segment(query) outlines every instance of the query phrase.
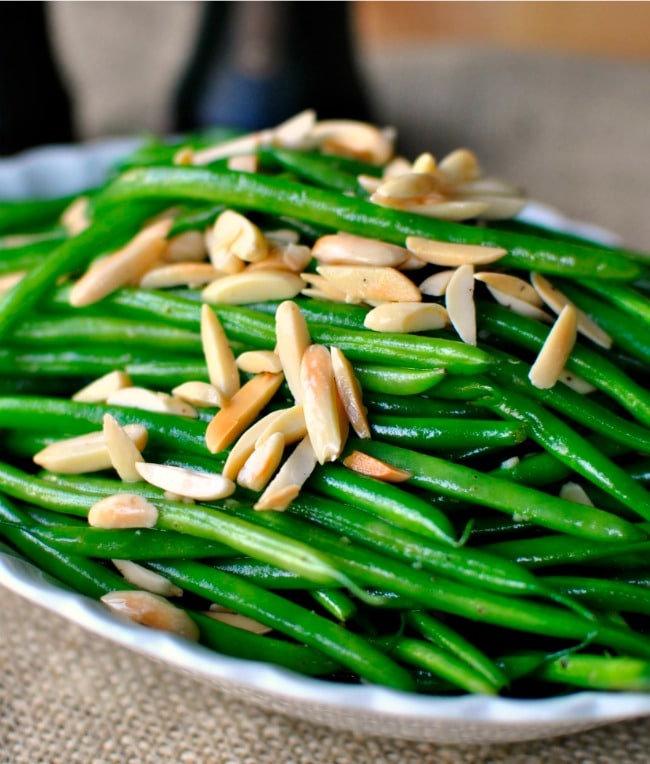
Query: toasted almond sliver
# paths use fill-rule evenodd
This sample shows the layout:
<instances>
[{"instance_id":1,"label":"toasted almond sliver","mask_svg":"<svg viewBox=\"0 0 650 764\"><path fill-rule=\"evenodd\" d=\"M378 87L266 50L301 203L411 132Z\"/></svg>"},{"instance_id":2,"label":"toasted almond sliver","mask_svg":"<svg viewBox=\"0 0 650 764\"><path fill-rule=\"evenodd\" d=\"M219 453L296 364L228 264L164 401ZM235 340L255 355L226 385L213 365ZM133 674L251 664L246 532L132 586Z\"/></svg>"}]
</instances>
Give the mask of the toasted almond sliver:
<instances>
[{"instance_id":1,"label":"toasted almond sliver","mask_svg":"<svg viewBox=\"0 0 650 764\"><path fill-rule=\"evenodd\" d=\"M256 446L237 475L237 482L240 486L260 493L268 483L281 462L285 447L285 439L281 432L272 433L261 445Z\"/></svg>"},{"instance_id":2,"label":"toasted almond sliver","mask_svg":"<svg viewBox=\"0 0 650 764\"><path fill-rule=\"evenodd\" d=\"M248 262L255 262L264 258L268 253L268 246L265 238L261 230L245 216L231 210L226 210L218 216L212 229L214 245L218 247L222 247L243 261Z\"/></svg>"},{"instance_id":3,"label":"toasted almond sliver","mask_svg":"<svg viewBox=\"0 0 650 764\"><path fill-rule=\"evenodd\" d=\"M240 470L247 459L253 451L259 438L265 431L267 427L270 428L276 420L280 419L283 415L285 410L276 410L268 414L253 424L241 434L231 449L227 457L223 467L222 474L232 480L235 480Z\"/></svg>"},{"instance_id":4,"label":"toasted almond sliver","mask_svg":"<svg viewBox=\"0 0 650 764\"><path fill-rule=\"evenodd\" d=\"M149 592L136 590L111 591L99 599L117 613L145 626L159 630L173 633L193 641L199 641L199 629L195 623L184 610L174 606L163 597Z\"/></svg>"},{"instance_id":5,"label":"toasted almond sliver","mask_svg":"<svg viewBox=\"0 0 650 764\"><path fill-rule=\"evenodd\" d=\"M166 246L166 236L172 224L171 220L163 219L146 227L121 249L102 259L91 268L74 284L70 293L70 304L77 308L96 302L120 287L137 281L163 256Z\"/></svg>"},{"instance_id":6,"label":"toasted almond sliver","mask_svg":"<svg viewBox=\"0 0 650 764\"><path fill-rule=\"evenodd\" d=\"M0 297L6 294L14 288L24 277L28 271L26 270L19 270L0 275Z\"/></svg>"},{"instance_id":7,"label":"toasted almond sliver","mask_svg":"<svg viewBox=\"0 0 650 764\"><path fill-rule=\"evenodd\" d=\"M208 408L215 407L220 408L224 406L228 399L214 385L201 381L188 381L174 388L172 391L173 396L187 402L195 407L204 408Z\"/></svg>"},{"instance_id":8,"label":"toasted almond sliver","mask_svg":"<svg viewBox=\"0 0 650 764\"><path fill-rule=\"evenodd\" d=\"M256 374L264 372L278 373L283 370L280 358L276 352L267 350L254 350L244 352L239 354L236 359L237 366L241 371L252 374Z\"/></svg>"},{"instance_id":9,"label":"toasted almond sliver","mask_svg":"<svg viewBox=\"0 0 650 764\"><path fill-rule=\"evenodd\" d=\"M442 191L439 178L428 173L410 172L402 175L385 179L375 192L375 196L398 200L418 199L433 194L437 194L440 201L446 199Z\"/></svg>"},{"instance_id":10,"label":"toasted almond sliver","mask_svg":"<svg viewBox=\"0 0 650 764\"><path fill-rule=\"evenodd\" d=\"M255 153L260 146L270 143L272 134L270 130L247 134L193 152L191 158L191 163L195 165L205 165L221 159L227 158L235 155Z\"/></svg>"},{"instance_id":11,"label":"toasted almond sliver","mask_svg":"<svg viewBox=\"0 0 650 764\"><path fill-rule=\"evenodd\" d=\"M429 296L439 297L444 296L445 292L450 280L454 273L454 269L447 269L436 272L420 283L419 288L422 293Z\"/></svg>"},{"instance_id":12,"label":"toasted almond sliver","mask_svg":"<svg viewBox=\"0 0 650 764\"><path fill-rule=\"evenodd\" d=\"M576 312L578 331L602 347L609 349L612 344L612 338L595 322L585 313L574 305L561 291L557 289L544 277L538 273L532 272L531 277L531 282L543 301L558 315L567 304L572 304Z\"/></svg>"},{"instance_id":13,"label":"toasted almond sliver","mask_svg":"<svg viewBox=\"0 0 650 764\"><path fill-rule=\"evenodd\" d=\"M301 364L305 352L311 343L311 339L306 320L295 302L289 301L284 301L277 307L275 315L276 350L290 391L296 403L300 403L302 399Z\"/></svg>"},{"instance_id":14,"label":"toasted almond sliver","mask_svg":"<svg viewBox=\"0 0 650 764\"><path fill-rule=\"evenodd\" d=\"M442 328L449 323L449 317L445 308L437 303L388 303L378 306L369 311L364 318L364 326L369 329L380 332L401 332L408 333L435 330Z\"/></svg>"},{"instance_id":15,"label":"toasted almond sliver","mask_svg":"<svg viewBox=\"0 0 650 764\"><path fill-rule=\"evenodd\" d=\"M422 296L417 286L409 278L399 271L391 267L327 265L321 265L317 269L320 274L337 288L358 299L403 302L421 302Z\"/></svg>"},{"instance_id":16,"label":"toasted almond sliver","mask_svg":"<svg viewBox=\"0 0 650 764\"><path fill-rule=\"evenodd\" d=\"M103 419L103 432L112 465L123 482L138 482L140 477L136 467L137 463L143 461L140 451L128 435L124 428L122 428L111 414L105 413Z\"/></svg>"},{"instance_id":17,"label":"toasted almond sliver","mask_svg":"<svg viewBox=\"0 0 650 764\"><path fill-rule=\"evenodd\" d=\"M302 400L307 431L318 462L322 464L334 460L340 455L343 445L341 426L338 414L338 396L330 353L325 346L314 344L307 349L303 356L301 367Z\"/></svg>"},{"instance_id":18,"label":"toasted almond sliver","mask_svg":"<svg viewBox=\"0 0 650 764\"><path fill-rule=\"evenodd\" d=\"M564 369L561 373L558 380L577 392L583 395L591 393L597 389L594 385L572 371Z\"/></svg>"},{"instance_id":19,"label":"toasted almond sliver","mask_svg":"<svg viewBox=\"0 0 650 764\"><path fill-rule=\"evenodd\" d=\"M370 197L370 201L378 205L435 218L456 221L461 221L479 217L488 209L488 205L483 202L472 200L453 200L447 201L438 193L433 193L429 195L415 198L403 199L395 197L386 197L374 192Z\"/></svg>"},{"instance_id":20,"label":"toasted almond sliver","mask_svg":"<svg viewBox=\"0 0 650 764\"><path fill-rule=\"evenodd\" d=\"M227 246L217 243L212 229L207 229L204 235L204 239L209 256L210 261L219 273L225 275L230 275L239 273L246 268L246 263L240 258L235 255Z\"/></svg>"},{"instance_id":21,"label":"toasted almond sliver","mask_svg":"<svg viewBox=\"0 0 650 764\"><path fill-rule=\"evenodd\" d=\"M519 277L504 273L489 271L479 271L474 274L475 279L504 293L535 306L540 308L543 304L543 301L533 286Z\"/></svg>"},{"instance_id":22,"label":"toasted almond sliver","mask_svg":"<svg viewBox=\"0 0 650 764\"><path fill-rule=\"evenodd\" d=\"M328 153L340 154L379 165L386 164L393 154L393 136L387 131L368 123L351 120L338 119L340 120L323 120L316 123L310 131L309 136Z\"/></svg>"},{"instance_id":23,"label":"toasted almond sliver","mask_svg":"<svg viewBox=\"0 0 650 764\"><path fill-rule=\"evenodd\" d=\"M272 628L261 623L249 617L236 613L211 610L206 613L211 618L233 627L247 631L256 634L262 635L271 632Z\"/></svg>"},{"instance_id":24,"label":"toasted almond sliver","mask_svg":"<svg viewBox=\"0 0 650 764\"><path fill-rule=\"evenodd\" d=\"M197 418L198 414L192 406L180 399L168 394L135 386L118 390L108 396L105 402L109 405L121 406L161 413L165 413L192 418Z\"/></svg>"},{"instance_id":25,"label":"toasted almond sliver","mask_svg":"<svg viewBox=\"0 0 650 764\"><path fill-rule=\"evenodd\" d=\"M255 510L270 510L283 511L299 493L302 486L313 471L317 462L316 456L308 435L304 437L286 460L276 475L266 488L254 506Z\"/></svg>"},{"instance_id":26,"label":"toasted almond sliver","mask_svg":"<svg viewBox=\"0 0 650 764\"><path fill-rule=\"evenodd\" d=\"M480 173L480 169L477 157L472 151L465 148L461 148L453 151L447 155L438 163L438 170L444 174L448 181L454 184L472 181L479 177Z\"/></svg>"},{"instance_id":27,"label":"toasted almond sliver","mask_svg":"<svg viewBox=\"0 0 650 764\"><path fill-rule=\"evenodd\" d=\"M120 370L115 370L104 375L93 381L72 395L72 400L81 402L94 403L105 402L110 395L118 390L132 386L132 382L128 374Z\"/></svg>"},{"instance_id":28,"label":"toasted almond sliver","mask_svg":"<svg viewBox=\"0 0 650 764\"><path fill-rule=\"evenodd\" d=\"M203 233L197 230L189 230L182 233L178 234L167 240L167 245L163 257L164 261L169 262L200 262L205 260L208 255L207 247Z\"/></svg>"},{"instance_id":29,"label":"toasted almond sliver","mask_svg":"<svg viewBox=\"0 0 650 764\"><path fill-rule=\"evenodd\" d=\"M465 343L473 345L477 344L477 335L475 306L473 297L474 289L473 266L468 264L458 267L450 280L445 293L445 303L450 321L458 334Z\"/></svg>"},{"instance_id":30,"label":"toasted almond sliver","mask_svg":"<svg viewBox=\"0 0 650 764\"><path fill-rule=\"evenodd\" d=\"M313 255L320 263L327 264L390 266L400 266L409 256L409 252L404 248L378 240L345 233L339 233L320 237L315 243L312 250Z\"/></svg>"},{"instance_id":31,"label":"toasted almond sliver","mask_svg":"<svg viewBox=\"0 0 650 764\"><path fill-rule=\"evenodd\" d=\"M374 457L354 449L343 461L343 464L350 469L361 474L376 478L385 482L395 483L407 481L413 474L404 469L396 467Z\"/></svg>"},{"instance_id":32,"label":"toasted almond sliver","mask_svg":"<svg viewBox=\"0 0 650 764\"><path fill-rule=\"evenodd\" d=\"M313 285L314 289L304 289L300 292L305 295L309 295L314 292L318 295L314 299L322 299L328 301L339 302L343 303L352 301L344 291L335 286L319 274L313 273L302 273L301 277L305 283ZM361 300L356 300L357 304Z\"/></svg>"},{"instance_id":33,"label":"toasted almond sliver","mask_svg":"<svg viewBox=\"0 0 650 764\"><path fill-rule=\"evenodd\" d=\"M111 469L112 463L103 431L98 431L54 442L43 449L33 456L33 462L47 470L64 474L81 474ZM127 424L123 429L138 449L143 449L147 441L147 429L140 424Z\"/></svg>"},{"instance_id":34,"label":"toasted almond sliver","mask_svg":"<svg viewBox=\"0 0 650 764\"><path fill-rule=\"evenodd\" d=\"M248 271L260 269L270 270L287 270L296 273L300 273L308 266L312 259L312 254L310 248L304 245L293 243L288 243L281 245L275 245L270 248L268 257L251 264L247 267Z\"/></svg>"},{"instance_id":35,"label":"toasted almond sliver","mask_svg":"<svg viewBox=\"0 0 650 764\"><path fill-rule=\"evenodd\" d=\"M167 597L173 596L180 597L183 593L181 589L163 576L141 565L129 560L112 559L112 563L127 581L140 589L156 594Z\"/></svg>"},{"instance_id":36,"label":"toasted almond sliver","mask_svg":"<svg viewBox=\"0 0 650 764\"><path fill-rule=\"evenodd\" d=\"M141 495L126 493L117 493L100 500L91 507L88 514L88 522L90 526L108 529L131 528L150 528L156 525L158 518L158 511L156 507Z\"/></svg>"},{"instance_id":37,"label":"toasted almond sliver","mask_svg":"<svg viewBox=\"0 0 650 764\"><path fill-rule=\"evenodd\" d=\"M195 153L193 148L189 146L183 146L177 150L173 158L173 164L181 166L188 166L194 164L194 159Z\"/></svg>"},{"instance_id":38,"label":"toasted almond sliver","mask_svg":"<svg viewBox=\"0 0 650 764\"><path fill-rule=\"evenodd\" d=\"M140 477L148 483L164 490L170 491L176 495L200 501L210 501L228 497L234 492L235 486L233 482L219 473L212 473L202 472L181 467L145 462L137 462L136 469Z\"/></svg>"},{"instance_id":39,"label":"toasted almond sliver","mask_svg":"<svg viewBox=\"0 0 650 764\"><path fill-rule=\"evenodd\" d=\"M239 436L254 420L268 403L276 392L283 381L283 374L262 373L251 378L216 415L210 422L206 431L206 442L208 449L211 453L217 453L233 443Z\"/></svg>"},{"instance_id":40,"label":"toasted almond sliver","mask_svg":"<svg viewBox=\"0 0 650 764\"><path fill-rule=\"evenodd\" d=\"M70 236L76 236L90 226L89 209L90 199L85 196L80 196L73 200L64 210L60 217L60 221Z\"/></svg>"},{"instance_id":41,"label":"toasted almond sliver","mask_svg":"<svg viewBox=\"0 0 650 764\"><path fill-rule=\"evenodd\" d=\"M265 236L271 248L278 247L282 247L291 244L297 245L299 242L300 236L295 230L288 228L279 228L281 229L265 230Z\"/></svg>"},{"instance_id":42,"label":"toasted almond sliver","mask_svg":"<svg viewBox=\"0 0 650 764\"><path fill-rule=\"evenodd\" d=\"M239 372L236 364L235 357L222 326L215 312L208 305L204 304L201 307L201 317L200 328L203 351L207 366L210 383L220 391L226 398L230 398L236 393L240 386Z\"/></svg>"},{"instance_id":43,"label":"toasted almond sliver","mask_svg":"<svg viewBox=\"0 0 650 764\"><path fill-rule=\"evenodd\" d=\"M230 170L253 173L258 172L259 160L257 154L242 154L230 157L227 162L227 166Z\"/></svg>"},{"instance_id":44,"label":"toasted almond sliver","mask_svg":"<svg viewBox=\"0 0 650 764\"><path fill-rule=\"evenodd\" d=\"M231 304L243 304L275 299L279 300L293 298L299 293L304 284L300 276L286 270L256 269L251 271L247 270L240 273L224 276L208 285L202 292L203 299L208 302Z\"/></svg>"},{"instance_id":45,"label":"toasted almond sliver","mask_svg":"<svg viewBox=\"0 0 650 764\"><path fill-rule=\"evenodd\" d=\"M415 173L427 173L432 174L438 171L436 158L430 153L426 152L419 155L414 161L410 170Z\"/></svg>"},{"instance_id":46,"label":"toasted almond sliver","mask_svg":"<svg viewBox=\"0 0 650 764\"><path fill-rule=\"evenodd\" d=\"M499 289L489 284L487 286L488 290L497 302L513 311L514 313L541 321L551 323L553 320L553 316L536 306L525 300L520 299L507 292L503 292Z\"/></svg>"},{"instance_id":47,"label":"toasted almond sliver","mask_svg":"<svg viewBox=\"0 0 650 764\"><path fill-rule=\"evenodd\" d=\"M278 412L278 416L268 420L265 427L260 431L255 443L255 447L259 447L265 442L267 438L276 433L281 433L286 446L302 439L307 434L303 408L301 404L297 405L283 409Z\"/></svg>"},{"instance_id":48,"label":"toasted almond sliver","mask_svg":"<svg viewBox=\"0 0 650 764\"><path fill-rule=\"evenodd\" d=\"M300 148L307 147L306 142L308 143L313 129L316 124L316 112L311 109L306 109L291 117L275 127L272 132L272 140L273 144L289 148Z\"/></svg>"},{"instance_id":49,"label":"toasted almond sliver","mask_svg":"<svg viewBox=\"0 0 650 764\"><path fill-rule=\"evenodd\" d=\"M362 174L357 176L357 181L363 190L372 195L379 189L383 182L382 178L370 175Z\"/></svg>"},{"instance_id":50,"label":"toasted almond sliver","mask_svg":"<svg viewBox=\"0 0 650 764\"><path fill-rule=\"evenodd\" d=\"M341 350L333 346L330 351L334 377L339 396L346 415L356 434L361 438L369 438L371 434L367 418L367 412L363 403L361 387L355 374L352 366Z\"/></svg>"},{"instance_id":51,"label":"toasted almond sliver","mask_svg":"<svg viewBox=\"0 0 650 764\"><path fill-rule=\"evenodd\" d=\"M543 389L553 388L563 370L575 343L577 331L577 315L575 307L571 304L566 304L551 329L538 355L529 372L529 379L534 386Z\"/></svg>"},{"instance_id":52,"label":"toasted almond sliver","mask_svg":"<svg viewBox=\"0 0 650 764\"><path fill-rule=\"evenodd\" d=\"M177 286L187 286L191 288L202 286L215 280L220 274L212 264L200 262L178 262L153 268L143 275L139 284L142 288L149 289L167 288Z\"/></svg>"},{"instance_id":53,"label":"toasted almond sliver","mask_svg":"<svg viewBox=\"0 0 650 764\"><path fill-rule=\"evenodd\" d=\"M567 482L562 485L560 491L560 497L566 500L588 506L593 506L593 503L584 489L580 484L573 482Z\"/></svg>"},{"instance_id":54,"label":"toasted almond sliver","mask_svg":"<svg viewBox=\"0 0 650 764\"><path fill-rule=\"evenodd\" d=\"M485 204L486 208L479 216L484 220L501 220L514 217L523 209L527 202L525 198L520 196L480 195L472 195L464 198L472 202Z\"/></svg>"},{"instance_id":55,"label":"toasted almond sliver","mask_svg":"<svg viewBox=\"0 0 650 764\"><path fill-rule=\"evenodd\" d=\"M413 236L409 236L406 240L406 247L419 258L431 264L446 267L455 267L466 264L481 265L495 262L507 254L506 250L501 248L477 245L458 244Z\"/></svg>"}]
</instances>

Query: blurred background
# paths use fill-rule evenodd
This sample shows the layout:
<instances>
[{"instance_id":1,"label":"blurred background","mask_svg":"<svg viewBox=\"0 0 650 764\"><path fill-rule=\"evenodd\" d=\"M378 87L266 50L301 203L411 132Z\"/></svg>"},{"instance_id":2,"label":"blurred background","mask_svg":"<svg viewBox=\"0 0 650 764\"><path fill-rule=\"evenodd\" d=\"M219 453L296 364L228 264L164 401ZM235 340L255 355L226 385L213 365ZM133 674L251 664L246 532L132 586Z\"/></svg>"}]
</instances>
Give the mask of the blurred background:
<instances>
[{"instance_id":1,"label":"blurred background","mask_svg":"<svg viewBox=\"0 0 650 764\"><path fill-rule=\"evenodd\" d=\"M314 106L321 116L368 118L398 128L399 150L410 158L424 149L438 155L462 145L475 149L486 172L521 182L531 197L560 208L566 214L616 230L630 245L650 249L650 215L646 214L650 168L650 4L642 2L275 2L60 2L44 3L53 60L59 67L60 83L53 82L36 94L7 63L0 44L0 65L5 64L5 78L21 87L22 103L31 102L39 124L54 124L56 109L40 96L58 92L59 83L70 100L70 139L85 141L148 131L159 134L225 121L251 128L273 124L299 108ZM19 26L2 23L5 38L17 38ZM29 7L39 3L4 3L0 6Z\"/></svg>"}]
</instances>

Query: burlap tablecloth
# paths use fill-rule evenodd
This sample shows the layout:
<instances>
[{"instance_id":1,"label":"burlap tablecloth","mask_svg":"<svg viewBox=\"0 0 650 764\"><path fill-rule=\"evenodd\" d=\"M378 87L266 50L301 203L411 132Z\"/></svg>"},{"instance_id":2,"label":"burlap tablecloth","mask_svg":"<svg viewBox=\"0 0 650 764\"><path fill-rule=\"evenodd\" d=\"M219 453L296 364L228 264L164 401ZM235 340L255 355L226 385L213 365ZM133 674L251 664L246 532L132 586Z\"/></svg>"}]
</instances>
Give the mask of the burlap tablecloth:
<instances>
[{"instance_id":1,"label":"burlap tablecloth","mask_svg":"<svg viewBox=\"0 0 650 764\"><path fill-rule=\"evenodd\" d=\"M520 764L628 764L650 762L650 718L605 726L582 734L536 742L505 745L448 746L360 736L302 722L225 697L220 691L94 636L0 588L0 761L4 764L284 764L410 764L421 763Z\"/></svg>"}]
</instances>

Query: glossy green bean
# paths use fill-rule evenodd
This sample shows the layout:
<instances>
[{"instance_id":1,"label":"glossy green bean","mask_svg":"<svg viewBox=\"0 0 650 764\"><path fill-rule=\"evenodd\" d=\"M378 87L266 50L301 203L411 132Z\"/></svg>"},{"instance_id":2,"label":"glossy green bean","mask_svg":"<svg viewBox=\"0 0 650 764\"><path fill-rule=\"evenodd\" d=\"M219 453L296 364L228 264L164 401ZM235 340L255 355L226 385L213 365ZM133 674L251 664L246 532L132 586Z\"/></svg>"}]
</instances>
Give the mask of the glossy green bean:
<instances>
[{"instance_id":1,"label":"glossy green bean","mask_svg":"<svg viewBox=\"0 0 650 764\"><path fill-rule=\"evenodd\" d=\"M594 608L603 611L638 613L645 615L650 615L650 590L645 587L625 582L609 580L591 577L559 575L541 577L549 586L570 596L576 598Z\"/></svg>"}]
</instances>

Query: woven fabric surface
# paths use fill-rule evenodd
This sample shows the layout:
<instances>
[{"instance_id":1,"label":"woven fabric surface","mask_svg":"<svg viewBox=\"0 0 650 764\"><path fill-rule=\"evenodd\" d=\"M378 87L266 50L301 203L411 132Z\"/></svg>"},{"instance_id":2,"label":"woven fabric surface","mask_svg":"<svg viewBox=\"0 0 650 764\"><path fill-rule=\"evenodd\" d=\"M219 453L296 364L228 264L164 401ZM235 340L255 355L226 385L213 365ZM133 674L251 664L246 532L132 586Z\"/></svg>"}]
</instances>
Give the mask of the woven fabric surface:
<instances>
[{"instance_id":1,"label":"woven fabric surface","mask_svg":"<svg viewBox=\"0 0 650 764\"><path fill-rule=\"evenodd\" d=\"M5 764L256 764L428 764L545 764L650 763L650 719L644 719L604 726L581 734L541 741L503 745L450 746L373 737L365 737L303 722L229 698L218 690L94 636L0 588L0 763Z\"/></svg>"}]
</instances>

